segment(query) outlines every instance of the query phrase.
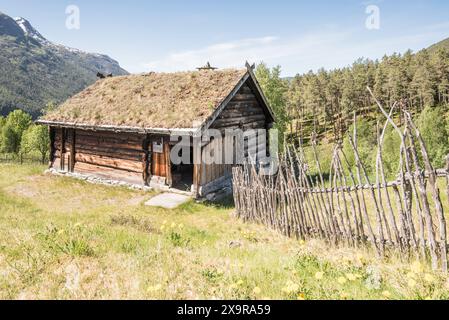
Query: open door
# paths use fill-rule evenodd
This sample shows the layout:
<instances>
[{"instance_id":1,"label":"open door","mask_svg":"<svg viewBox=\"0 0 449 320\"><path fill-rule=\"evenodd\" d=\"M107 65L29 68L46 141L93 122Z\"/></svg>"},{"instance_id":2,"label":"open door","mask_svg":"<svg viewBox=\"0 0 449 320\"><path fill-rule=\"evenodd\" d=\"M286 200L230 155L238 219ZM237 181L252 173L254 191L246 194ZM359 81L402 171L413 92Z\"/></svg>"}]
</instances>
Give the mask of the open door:
<instances>
[{"instance_id":1,"label":"open door","mask_svg":"<svg viewBox=\"0 0 449 320\"><path fill-rule=\"evenodd\" d=\"M178 165L171 164L172 186L179 190L190 192L192 191L192 186L194 183L194 176L193 147L190 147L190 154L189 161L186 163L182 162ZM184 156L181 154L181 159Z\"/></svg>"}]
</instances>

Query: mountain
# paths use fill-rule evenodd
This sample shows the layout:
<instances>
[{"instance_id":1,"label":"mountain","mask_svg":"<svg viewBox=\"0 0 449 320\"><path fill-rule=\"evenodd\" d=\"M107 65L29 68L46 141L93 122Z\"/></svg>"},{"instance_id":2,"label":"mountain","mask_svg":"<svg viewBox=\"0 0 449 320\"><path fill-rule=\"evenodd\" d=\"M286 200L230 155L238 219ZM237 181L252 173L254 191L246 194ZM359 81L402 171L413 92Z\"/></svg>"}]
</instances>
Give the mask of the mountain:
<instances>
[{"instance_id":1,"label":"mountain","mask_svg":"<svg viewBox=\"0 0 449 320\"><path fill-rule=\"evenodd\" d=\"M440 48L444 48L449 50L449 38L446 39L441 41L429 47L428 50L432 52L438 50Z\"/></svg>"},{"instance_id":2,"label":"mountain","mask_svg":"<svg viewBox=\"0 0 449 320\"><path fill-rule=\"evenodd\" d=\"M12 18L0 12L0 115L5 115L15 109L21 109L37 117L48 102L58 103L79 92L97 80L97 72L116 75L124 75L129 73L120 67L119 63L106 55L89 53L54 43L48 40L43 36L24 18Z\"/></svg>"}]
</instances>

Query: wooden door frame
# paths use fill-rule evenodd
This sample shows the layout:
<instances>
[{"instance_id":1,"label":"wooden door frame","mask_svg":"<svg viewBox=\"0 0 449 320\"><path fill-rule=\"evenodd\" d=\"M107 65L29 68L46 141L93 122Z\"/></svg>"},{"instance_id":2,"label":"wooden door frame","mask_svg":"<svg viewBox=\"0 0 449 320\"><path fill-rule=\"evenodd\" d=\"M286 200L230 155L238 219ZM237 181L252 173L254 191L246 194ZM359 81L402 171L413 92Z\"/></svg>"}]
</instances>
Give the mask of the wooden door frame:
<instances>
[{"instance_id":1,"label":"wooden door frame","mask_svg":"<svg viewBox=\"0 0 449 320\"><path fill-rule=\"evenodd\" d=\"M170 187L172 187L173 183L172 178L172 170L170 153L171 153L170 139L166 140L168 139L164 138L164 151L166 166L166 184Z\"/></svg>"}]
</instances>

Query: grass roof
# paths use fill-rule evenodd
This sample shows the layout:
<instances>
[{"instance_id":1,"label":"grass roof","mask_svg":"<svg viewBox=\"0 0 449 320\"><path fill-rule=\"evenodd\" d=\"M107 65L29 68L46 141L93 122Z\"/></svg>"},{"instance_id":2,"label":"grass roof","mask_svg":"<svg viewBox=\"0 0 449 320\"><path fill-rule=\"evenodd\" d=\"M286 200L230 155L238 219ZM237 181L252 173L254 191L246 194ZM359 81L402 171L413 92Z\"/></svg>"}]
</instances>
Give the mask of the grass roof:
<instances>
[{"instance_id":1,"label":"grass roof","mask_svg":"<svg viewBox=\"0 0 449 320\"><path fill-rule=\"evenodd\" d=\"M54 111L44 116L41 120L95 126L123 126L147 128L193 128L196 121L202 122L206 120L235 87L248 70L225 69L213 71L207 70L188 72L166 73L152 73L137 75L120 76L98 80L97 82L80 93L69 99Z\"/></svg>"}]
</instances>

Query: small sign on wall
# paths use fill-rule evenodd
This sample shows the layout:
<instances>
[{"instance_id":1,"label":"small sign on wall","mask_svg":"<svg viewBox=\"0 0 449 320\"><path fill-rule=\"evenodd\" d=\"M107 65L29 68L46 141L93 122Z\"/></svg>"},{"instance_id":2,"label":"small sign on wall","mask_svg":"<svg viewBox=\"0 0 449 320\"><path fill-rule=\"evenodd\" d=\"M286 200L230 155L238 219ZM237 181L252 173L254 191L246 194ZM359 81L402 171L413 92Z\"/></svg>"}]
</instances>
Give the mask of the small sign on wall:
<instances>
[{"instance_id":1,"label":"small sign on wall","mask_svg":"<svg viewBox=\"0 0 449 320\"><path fill-rule=\"evenodd\" d=\"M155 153L163 153L163 141L162 138L160 142L153 142L152 148L152 152Z\"/></svg>"}]
</instances>

